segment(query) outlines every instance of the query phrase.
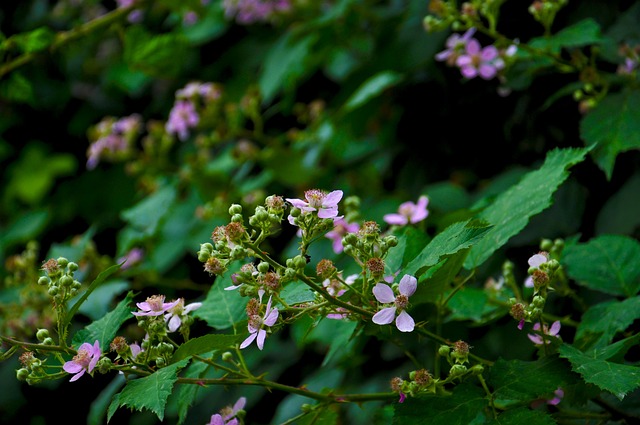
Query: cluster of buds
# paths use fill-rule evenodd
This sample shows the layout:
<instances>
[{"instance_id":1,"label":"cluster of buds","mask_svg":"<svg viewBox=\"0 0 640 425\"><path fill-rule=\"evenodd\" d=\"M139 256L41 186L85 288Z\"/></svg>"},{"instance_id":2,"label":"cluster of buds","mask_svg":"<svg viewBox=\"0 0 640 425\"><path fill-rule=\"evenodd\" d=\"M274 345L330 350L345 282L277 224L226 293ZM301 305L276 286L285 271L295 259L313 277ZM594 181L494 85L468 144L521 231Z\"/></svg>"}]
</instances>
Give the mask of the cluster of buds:
<instances>
[{"instance_id":1,"label":"cluster of buds","mask_svg":"<svg viewBox=\"0 0 640 425\"><path fill-rule=\"evenodd\" d=\"M374 221L365 221L357 232L346 234L342 241L344 249L344 253L354 258L359 265L373 278L375 282L380 281L385 271L385 265L384 260L390 249L396 246L398 242L397 238L393 235L382 236L378 223Z\"/></svg>"},{"instance_id":2,"label":"cluster of buds","mask_svg":"<svg viewBox=\"0 0 640 425\"><path fill-rule=\"evenodd\" d=\"M44 361L36 357L33 351L25 351L20 355L19 360L22 367L16 371L16 376L18 380L27 382L30 385L36 384L42 381L47 376L43 366Z\"/></svg>"},{"instance_id":3,"label":"cluster of buds","mask_svg":"<svg viewBox=\"0 0 640 425\"><path fill-rule=\"evenodd\" d=\"M440 380L432 376L428 370L424 369L419 369L409 372L409 380L405 380L400 377L393 377L390 383L391 389L399 394L399 402L403 403L407 395L414 397L429 394L434 394L438 391Z\"/></svg>"},{"instance_id":4,"label":"cluster of buds","mask_svg":"<svg viewBox=\"0 0 640 425\"><path fill-rule=\"evenodd\" d=\"M461 339L453 344L453 346L443 345L438 350L439 355L445 358L450 365L448 381L456 379L461 380L469 374L478 375L483 372L483 366L478 364L468 368L469 360L469 352L472 347Z\"/></svg>"},{"instance_id":5,"label":"cluster of buds","mask_svg":"<svg viewBox=\"0 0 640 425\"><path fill-rule=\"evenodd\" d=\"M532 4L529 6L528 11L534 18L534 19L542 24L546 31L549 31L559 10L567 4L569 0L534 0Z\"/></svg>"},{"instance_id":6,"label":"cluster of buds","mask_svg":"<svg viewBox=\"0 0 640 425\"><path fill-rule=\"evenodd\" d=\"M38 285L47 285L49 294L54 300L54 305L63 306L69 300L75 296L81 287L81 283L74 278L74 274L78 269L78 264L63 257L56 259L50 259L43 263L42 268L47 275L43 276L38 279Z\"/></svg>"}]
</instances>

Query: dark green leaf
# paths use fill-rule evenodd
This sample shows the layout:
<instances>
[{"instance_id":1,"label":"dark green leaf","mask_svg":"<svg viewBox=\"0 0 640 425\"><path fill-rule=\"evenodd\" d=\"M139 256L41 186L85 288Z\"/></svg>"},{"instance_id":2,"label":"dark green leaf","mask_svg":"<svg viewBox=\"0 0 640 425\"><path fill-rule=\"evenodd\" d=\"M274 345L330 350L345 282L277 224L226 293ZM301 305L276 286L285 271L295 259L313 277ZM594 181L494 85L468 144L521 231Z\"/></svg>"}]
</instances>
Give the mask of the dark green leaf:
<instances>
[{"instance_id":1,"label":"dark green leaf","mask_svg":"<svg viewBox=\"0 0 640 425\"><path fill-rule=\"evenodd\" d=\"M233 268L227 271L224 276L218 276L215 282L209 291L206 298L203 302L201 307L194 312L194 316L206 321L209 326L221 330L230 328L240 321L246 318L245 307L248 299L241 296L237 290L225 290L224 288L233 285L230 275L240 268L237 264L233 270Z\"/></svg>"},{"instance_id":2,"label":"dark green leaf","mask_svg":"<svg viewBox=\"0 0 640 425\"><path fill-rule=\"evenodd\" d=\"M119 393L115 395L109 407L107 421L109 421L119 407L126 406L141 411L146 408L156 414L161 421L164 419L164 413L167 400L172 391L173 385L178 379L177 375L180 370L188 364L188 358L161 369L148 376L128 381L124 389Z\"/></svg>"},{"instance_id":3,"label":"dark green leaf","mask_svg":"<svg viewBox=\"0 0 640 425\"><path fill-rule=\"evenodd\" d=\"M343 108L346 112L357 108L365 103L372 98L378 95L388 88L393 86L400 82L403 76L393 71L382 71L370 77L365 81L358 88L347 101Z\"/></svg>"},{"instance_id":4,"label":"dark green leaf","mask_svg":"<svg viewBox=\"0 0 640 425\"><path fill-rule=\"evenodd\" d=\"M41 27L26 33L23 33L12 36L10 39L14 41L23 53L34 53L48 48L53 42L55 37L55 33L47 27Z\"/></svg>"},{"instance_id":5,"label":"dark green leaf","mask_svg":"<svg viewBox=\"0 0 640 425\"><path fill-rule=\"evenodd\" d=\"M532 410L526 406L514 409L508 410L500 414L497 419L495 419L487 423L487 425L520 425L524 424L531 425L554 425L558 423L548 413L538 410Z\"/></svg>"},{"instance_id":6,"label":"dark green leaf","mask_svg":"<svg viewBox=\"0 0 640 425\"><path fill-rule=\"evenodd\" d=\"M630 237L618 235L604 235L593 239L586 243L567 246L563 252L562 263L566 268L567 274L579 284L588 288L613 295L631 297L638 293L640 289L640 242Z\"/></svg>"},{"instance_id":7,"label":"dark green leaf","mask_svg":"<svg viewBox=\"0 0 640 425\"><path fill-rule=\"evenodd\" d=\"M468 425L484 416L483 410L488 406L485 392L480 388L466 384L462 384L455 387L451 396L431 396L423 398L407 398L404 403L395 405L394 425L413 425L424 424L427 417L429 425Z\"/></svg>"},{"instance_id":8,"label":"dark green leaf","mask_svg":"<svg viewBox=\"0 0 640 425\"><path fill-rule=\"evenodd\" d=\"M593 353L587 354L568 344L563 344L559 350L560 355L570 361L573 370L581 375L586 382L597 385L598 387L611 393L621 400L630 392L640 387L640 367L610 362L597 357L601 352L597 350Z\"/></svg>"},{"instance_id":9,"label":"dark green leaf","mask_svg":"<svg viewBox=\"0 0 640 425\"><path fill-rule=\"evenodd\" d=\"M612 176L615 160L618 154L626 151L640 148L640 122L637 118L637 112L640 108L640 90L625 90L627 91L610 93L591 111L580 121L580 133L586 145L596 145L591 153L596 163L605 173L609 180Z\"/></svg>"},{"instance_id":10,"label":"dark green leaf","mask_svg":"<svg viewBox=\"0 0 640 425\"><path fill-rule=\"evenodd\" d=\"M173 204L177 195L175 187L171 185L163 187L134 206L121 212L121 217L136 229L143 232L147 235L154 234L159 223Z\"/></svg>"},{"instance_id":11,"label":"dark green leaf","mask_svg":"<svg viewBox=\"0 0 640 425\"><path fill-rule=\"evenodd\" d=\"M582 161L589 149L555 149L549 152L543 165L537 170L527 173L518 183L499 195L494 201L479 214L479 218L495 225L480 241L473 246L463 266L469 270L479 266L512 237L519 233L527 224L530 218L550 206L553 193L568 176L568 168Z\"/></svg>"},{"instance_id":12,"label":"dark green leaf","mask_svg":"<svg viewBox=\"0 0 640 425\"><path fill-rule=\"evenodd\" d=\"M174 363L189 357L213 351L224 350L234 346L243 337L239 335L213 334L209 334L204 336L192 339L181 345L172 356L171 363Z\"/></svg>"},{"instance_id":13,"label":"dark green leaf","mask_svg":"<svg viewBox=\"0 0 640 425\"><path fill-rule=\"evenodd\" d=\"M159 34L151 34L144 31L141 26L135 25L128 28L125 34L124 41L124 61L134 70L141 71L148 75L158 77L166 78L167 76L176 75L182 67L187 57L187 53L190 51L188 42L182 34L173 33Z\"/></svg>"},{"instance_id":14,"label":"dark green leaf","mask_svg":"<svg viewBox=\"0 0 640 425\"><path fill-rule=\"evenodd\" d=\"M621 301L611 301L598 304L591 307L583 314L582 319L577 328L574 345L582 349L591 348L598 348L610 344L616 334L625 330L636 320L640 318L640 297L634 297Z\"/></svg>"},{"instance_id":15,"label":"dark green leaf","mask_svg":"<svg viewBox=\"0 0 640 425\"><path fill-rule=\"evenodd\" d=\"M599 24L593 18L587 18L571 26L565 28L552 36L533 39L529 44L533 47L538 48L549 49L553 51L557 51L562 48L568 48L579 47L598 43L604 41L603 37L601 36Z\"/></svg>"},{"instance_id":16,"label":"dark green leaf","mask_svg":"<svg viewBox=\"0 0 640 425\"><path fill-rule=\"evenodd\" d=\"M101 272L86 290L69 310L65 318L64 325L65 326L70 323L73 317L79 308L82 304L97 287L106 279L111 275L120 269L121 264L117 264L112 266L105 270Z\"/></svg>"}]
</instances>

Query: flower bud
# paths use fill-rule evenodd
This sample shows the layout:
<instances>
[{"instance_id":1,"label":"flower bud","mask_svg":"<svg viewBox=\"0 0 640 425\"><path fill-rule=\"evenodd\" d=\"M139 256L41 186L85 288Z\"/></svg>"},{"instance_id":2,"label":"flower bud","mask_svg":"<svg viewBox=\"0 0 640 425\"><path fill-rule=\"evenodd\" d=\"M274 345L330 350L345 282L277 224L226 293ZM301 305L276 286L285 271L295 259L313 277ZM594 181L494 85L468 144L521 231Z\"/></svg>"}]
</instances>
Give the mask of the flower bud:
<instances>
[{"instance_id":1,"label":"flower bud","mask_svg":"<svg viewBox=\"0 0 640 425\"><path fill-rule=\"evenodd\" d=\"M26 381L29 375L29 370L25 368L21 368L16 371L16 376L19 381Z\"/></svg>"},{"instance_id":2,"label":"flower bud","mask_svg":"<svg viewBox=\"0 0 640 425\"><path fill-rule=\"evenodd\" d=\"M540 249L547 252L551 251L551 250L553 246L553 242L549 239L543 239L540 244Z\"/></svg>"},{"instance_id":3,"label":"flower bud","mask_svg":"<svg viewBox=\"0 0 640 425\"><path fill-rule=\"evenodd\" d=\"M467 367L463 365L459 364L454 364L451 368L449 372L449 374L453 377L459 377L463 375L467 372Z\"/></svg>"},{"instance_id":4,"label":"flower bud","mask_svg":"<svg viewBox=\"0 0 640 425\"><path fill-rule=\"evenodd\" d=\"M57 286L53 285L51 286L50 286L48 290L48 294L51 296L55 296L59 293L59 289Z\"/></svg>"},{"instance_id":5,"label":"flower bud","mask_svg":"<svg viewBox=\"0 0 640 425\"><path fill-rule=\"evenodd\" d=\"M45 276L41 276L38 280L38 284L41 285L48 285L50 281L50 279L49 278Z\"/></svg>"},{"instance_id":6,"label":"flower bud","mask_svg":"<svg viewBox=\"0 0 640 425\"><path fill-rule=\"evenodd\" d=\"M67 266L69 262L69 260L63 257L59 257L56 261L57 261L59 267L63 268Z\"/></svg>"},{"instance_id":7,"label":"flower bud","mask_svg":"<svg viewBox=\"0 0 640 425\"><path fill-rule=\"evenodd\" d=\"M483 365L477 364L472 367L471 367L470 371L475 375L480 375L483 373L484 369Z\"/></svg>"},{"instance_id":8,"label":"flower bud","mask_svg":"<svg viewBox=\"0 0 640 425\"><path fill-rule=\"evenodd\" d=\"M59 280L59 284L63 287L68 287L72 285L73 283L73 279L71 276L67 275L63 275Z\"/></svg>"},{"instance_id":9,"label":"flower bud","mask_svg":"<svg viewBox=\"0 0 640 425\"><path fill-rule=\"evenodd\" d=\"M36 334L36 338L40 341L45 341L43 340L49 337L49 331L46 329L38 329L37 333Z\"/></svg>"},{"instance_id":10,"label":"flower bud","mask_svg":"<svg viewBox=\"0 0 640 425\"><path fill-rule=\"evenodd\" d=\"M264 262L260 262L257 267L258 271L262 273L266 273L269 271L269 267L270 267L268 263L263 261Z\"/></svg>"},{"instance_id":11,"label":"flower bud","mask_svg":"<svg viewBox=\"0 0 640 425\"><path fill-rule=\"evenodd\" d=\"M73 272L77 271L79 267L77 263L73 262L69 262L67 266L68 270L73 273Z\"/></svg>"},{"instance_id":12,"label":"flower bud","mask_svg":"<svg viewBox=\"0 0 640 425\"><path fill-rule=\"evenodd\" d=\"M231 222L238 223L244 222L243 221L243 216L240 214L234 214L231 218Z\"/></svg>"},{"instance_id":13,"label":"flower bud","mask_svg":"<svg viewBox=\"0 0 640 425\"><path fill-rule=\"evenodd\" d=\"M303 269L307 266L307 261L305 257L301 255L297 255L297 256L293 258L293 264L294 268L299 269L297 270Z\"/></svg>"},{"instance_id":14,"label":"flower bud","mask_svg":"<svg viewBox=\"0 0 640 425\"><path fill-rule=\"evenodd\" d=\"M43 345L54 345L54 341L53 338L49 337L46 337L42 342Z\"/></svg>"},{"instance_id":15,"label":"flower bud","mask_svg":"<svg viewBox=\"0 0 640 425\"><path fill-rule=\"evenodd\" d=\"M448 357L450 352L450 347L446 345L441 345L438 350L439 355L443 357Z\"/></svg>"},{"instance_id":16,"label":"flower bud","mask_svg":"<svg viewBox=\"0 0 640 425\"><path fill-rule=\"evenodd\" d=\"M243 213L242 212L242 206L238 204L232 204L229 208L228 213L229 211L229 215L233 216L234 215Z\"/></svg>"},{"instance_id":17,"label":"flower bud","mask_svg":"<svg viewBox=\"0 0 640 425\"><path fill-rule=\"evenodd\" d=\"M232 353L227 351L228 352L224 352L221 357L223 361L227 362L231 362L233 359L233 355Z\"/></svg>"}]
</instances>

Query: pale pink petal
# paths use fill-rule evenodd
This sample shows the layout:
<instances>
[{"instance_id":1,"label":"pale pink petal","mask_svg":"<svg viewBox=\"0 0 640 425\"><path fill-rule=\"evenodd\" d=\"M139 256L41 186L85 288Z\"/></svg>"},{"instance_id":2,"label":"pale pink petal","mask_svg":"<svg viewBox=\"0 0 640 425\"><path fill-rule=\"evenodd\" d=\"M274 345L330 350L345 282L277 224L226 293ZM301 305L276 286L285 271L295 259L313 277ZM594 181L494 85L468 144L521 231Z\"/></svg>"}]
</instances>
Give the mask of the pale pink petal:
<instances>
[{"instance_id":1,"label":"pale pink petal","mask_svg":"<svg viewBox=\"0 0 640 425\"><path fill-rule=\"evenodd\" d=\"M489 80L493 78L497 73L497 71L495 67L489 64L481 64L478 69L478 73L480 77L486 80Z\"/></svg>"},{"instance_id":2,"label":"pale pink petal","mask_svg":"<svg viewBox=\"0 0 640 425\"><path fill-rule=\"evenodd\" d=\"M323 206L326 207L335 207L343 197L343 191L339 190L335 190L326 195L323 202Z\"/></svg>"},{"instance_id":3,"label":"pale pink petal","mask_svg":"<svg viewBox=\"0 0 640 425\"><path fill-rule=\"evenodd\" d=\"M84 375L85 371L83 368L81 371L80 371L76 374L70 379L70 382L73 382L77 380L82 376Z\"/></svg>"},{"instance_id":4,"label":"pale pink petal","mask_svg":"<svg viewBox=\"0 0 640 425\"><path fill-rule=\"evenodd\" d=\"M499 53L497 48L495 46L491 45L484 48L483 48L480 54L481 59L484 61L490 61L497 57Z\"/></svg>"},{"instance_id":5,"label":"pale pink petal","mask_svg":"<svg viewBox=\"0 0 640 425\"><path fill-rule=\"evenodd\" d=\"M225 425L225 422L220 414L214 414L213 416L212 414L210 421L208 425Z\"/></svg>"},{"instance_id":6,"label":"pale pink petal","mask_svg":"<svg viewBox=\"0 0 640 425\"><path fill-rule=\"evenodd\" d=\"M530 267L532 267L539 268L542 264L547 262L548 261L548 257L544 254L540 253L538 253L529 258L528 263Z\"/></svg>"},{"instance_id":7,"label":"pale pink petal","mask_svg":"<svg viewBox=\"0 0 640 425\"><path fill-rule=\"evenodd\" d=\"M480 53L481 49L480 43L475 39L472 38L467 42L466 47L466 52L470 55L475 55Z\"/></svg>"},{"instance_id":8,"label":"pale pink petal","mask_svg":"<svg viewBox=\"0 0 640 425\"><path fill-rule=\"evenodd\" d=\"M395 301L395 297L393 291L390 286L382 283L378 283L372 290L374 295L378 301L378 302L383 303L391 303Z\"/></svg>"},{"instance_id":9,"label":"pale pink petal","mask_svg":"<svg viewBox=\"0 0 640 425\"><path fill-rule=\"evenodd\" d=\"M260 350L262 350L264 346L264 342L266 337L266 332L264 329L260 329L257 334L257 345Z\"/></svg>"},{"instance_id":10,"label":"pale pink petal","mask_svg":"<svg viewBox=\"0 0 640 425\"><path fill-rule=\"evenodd\" d=\"M257 333L252 333L241 343L240 347L241 349L245 348L253 342L257 335Z\"/></svg>"},{"instance_id":11,"label":"pale pink petal","mask_svg":"<svg viewBox=\"0 0 640 425\"><path fill-rule=\"evenodd\" d=\"M405 225L409 222L405 216L395 213L390 213L392 214L387 214L383 216L383 220L387 223L393 225Z\"/></svg>"},{"instance_id":12,"label":"pale pink petal","mask_svg":"<svg viewBox=\"0 0 640 425\"><path fill-rule=\"evenodd\" d=\"M67 361L63 366L63 370L64 370L69 373L74 374L79 372L84 369L82 366L72 361Z\"/></svg>"},{"instance_id":13,"label":"pale pink petal","mask_svg":"<svg viewBox=\"0 0 640 425\"><path fill-rule=\"evenodd\" d=\"M404 295L408 297L414 294L417 288L417 279L411 275L405 274L402 278L400 282L398 287L400 294Z\"/></svg>"},{"instance_id":14,"label":"pale pink petal","mask_svg":"<svg viewBox=\"0 0 640 425\"><path fill-rule=\"evenodd\" d=\"M264 319L264 323L268 326L273 326L276 322L278 318L279 313L277 308L275 308L271 311L270 311L266 318Z\"/></svg>"},{"instance_id":15,"label":"pale pink petal","mask_svg":"<svg viewBox=\"0 0 640 425\"><path fill-rule=\"evenodd\" d=\"M379 325L383 325L392 323L395 317L396 307L391 307L385 308L379 311L373 316L372 321Z\"/></svg>"},{"instance_id":16,"label":"pale pink petal","mask_svg":"<svg viewBox=\"0 0 640 425\"><path fill-rule=\"evenodd\" d=\"M532 334L527 334L528 338L535 344L537 345L541 345L543 344L543 340L541 336Z\"/></svg>"},{"instance_id":17,"label":"pale pink petal","mask_svg":"<svg viewBox=\"0 0 640 425\"><path fill-rule=\"evenodd\" d=\"M400 331L405 332L413 332L415 325L415 323L413 319L407 312L403 310L396 319L396 326Z\"/></svg>"},{"instance_id":18,"label":"pale pink petal","mask_svg":"<svg viewBox=\"0 0 640 425\"><path fill-rule=\"evenodd\" d=\"M560 321L555 321L551 326L550 330L549 331L549 335L556 336L559 332L561 328L561 324Z\"/></svg>"},{"instance_id":19,"label":"pale pink petal","mask_svg":"<svg viewBox=\"0 0 640 425\"><path fill-rule=\"evenodd\" d=\"M172 315L168 323L168 328L170 332L174 332L179 328L181 324L181 320L179 316L175 315Z\"/></svg>"},{"instance_id":20,"label":"pale pink petal","mask_svg":"<svg viewBox=\"0 0 640 425\"><path fill-rule=\"evenodd\" d=\"M477 69L471 66L464 66L462 67L461 68L461 72L464 77L468 79L472 79L476 77L478 75L477 70Z\"/></svg>"}]
</instances>

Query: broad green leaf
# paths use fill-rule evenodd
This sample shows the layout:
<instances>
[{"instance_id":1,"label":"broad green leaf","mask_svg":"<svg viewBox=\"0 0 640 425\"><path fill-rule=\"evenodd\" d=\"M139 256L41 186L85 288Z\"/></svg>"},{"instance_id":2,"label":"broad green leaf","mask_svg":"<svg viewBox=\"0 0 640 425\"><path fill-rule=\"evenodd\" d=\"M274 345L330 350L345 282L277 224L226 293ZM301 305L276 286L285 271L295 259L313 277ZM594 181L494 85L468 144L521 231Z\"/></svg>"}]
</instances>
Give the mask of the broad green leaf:
<instances>
[{"instance_id":1,"label":"broad green leaf","mask_svg":"<svg viewBox=\"0 0 640 425\"><path fill-rule=\"evenodd\" d=\"M116 264L101 272L96 278L82 294L72 307L68 311L64 321L65 326L70 323L73 317L80 307L93 291L107 279L111 275L120 269L121 264Z\"/></svg>"},{"instance_id":2,"label":"broad green leaf","mask_svg":"<svg viewBox=\"0 0 640 425\"><path fill-rule=\"evenodd\" d=\"M134 70L143 72L148 75L152 76L165 78L169 76L178 74L184 63L190 50L189 45L184 35L172 32L163 34L151 34L142 29L142 26L136 25L127 28L124 39L124 48L123 57L126 63Z\"/></svg>"},{"instance_id":3,"label":"broad green leaf","mask_svg":"<svg viewBox=\"0 0 640 425\"><path fill-rule=\"evenodd\" d=\"M605 347L600 347L591 349L585 353L593 358L603 360L608 360L616 363L625 361L624 356L629 349L637 345L640 340L640 333L636 333L635 335L618 341Z\"/></svg>"},{"instance_id":4,"label":"broad green leaf","mask_svg":"<svg viewBox=\"0 0 640 425\"><path fill-rule=\"evenodd\" d=\"M543 398L550 399L557 388L566 386L575 381L575 377L571 372L567 364L556 357L547 356L535 361L510 360L498 359L491 368L488 382L494 389L494 397L496 405L500 407L505 407L523 405L528 405L531 401ZM523 334L523 343L530 343Z\"/></svg>"},{"instance_id":5,"label":"broad green leaf","mask_svg":"<svg viewBox=\"0 0 640 425\"><path fill-rule=\"evenodd\" d=\"M119 393L115 395L109 407L107 421L109 421L119 407L126 406L139 411L147 409L156 414L161 422L164 418L164 413L168 397L171 395L174 384L178 378L177 373L188 364L188 358L161 369L148 376L128 381L124 389Z\"/></svg>"},{"instance_id":6,"label":"broad green leaf","mask_svg":"<svg viewBox=\"0 0 640 425\"><path fill-rule=\"evenodd\" d=\"M553 35L548 37L542 37L533 39L530 43L531 47L549 49L553 51L557 51L562 48L570 48L583 46L600 43L604 40L600 32L600 26L593 18L587 18L571 26L565 28Z\"/></svg>"},{"instance_id":7,"label":"broad green leaf","mask_svg":"<svg viewBox=\"0 0 640 425\"><path fill-rule=\"evenodd\" d=\"M237 290L225 290L224 288L233 285L230 275L236 270L231 269L226 272L224 276L218 276L208 293L200 308L194 311L194 316L206 321L209 326L221 330L231 328L237 323L246 318L245 309L248 299L240 295ZM236 264L236 269L240 268Z\"/></svg>"},{"instance_id":8,"label":"broad green leaf","mask_svg":"<svg viewBox=\"0 0 640 425\"><path fill-rule=\"evenodd\" d=\"M436 302L443 299L446 291L453 282L455 278L462 268L463 263L470 249L466 248L451 255L444 256L442 260L427 270L419 284L415 294L411 298L411 303L415 305L424 302Z\"/></svg>"},{"instance_id":9,"label":"broad green leaf","mask_svg":"<svg viewBox=\"0 0 640 425\"><path fill-rule=\"evenodd\" d=\"M196 338L191 339L179 347L172 356L171 363L174 363L189 357L215 351L227 349L233 346L243 337L239 335L213 334L210 334Z\"/></svg>"},{"instance_id":10,"label":"broad green leaf","mask_svg":"<svg viewBox=\"0 0 640 425\"><path fill-rule=\"evenodd\" d=\"M103 352L106 352L109 345L124 322L134 317L131 313L131 309L130 305L135 295L130 291L125 298L111 311L99 320L95 321L88 325L83 329L75 333L72 340L72 344L75 348L85 342L93 343L97 339Z\"/></svg>"},{"instance_id":11,"label":"broad green leaf","mask_svg":"<svg viewBox=\"0 0 640 425\"><path fill-rule=\"evenodd\" d=\"M488 405L485 392L479 387L464 383L455 387L451 396L430 396L418 399L410 397L406 399L404 403L395 405L394 425L413 425L424 424L427 417L429 425L468 425L474 422L478 416L483 416L483 411Z\"/></svg>"},{"instance_id":12,"label":"broad green leaf","mask_svg":"<svg viewBox=\"0 0 640 425\"><path fill-rule=\"evenodd\" d=\"M312 411L305 415L296 422L301 425L333 425L338 424L338 415L336 411L330 408L325 406L325 407L312 410Z\"/></svg>"},{"instance_id":13,"label":"broad green leaf","mask_svg":"<svg viewBox=\"0 0 640 425\"><path fill-rule=\"evenodd\" d=\"M46 27L40 27L31 31L15 35L10 38L20 49L23 53L34 53L48 48L54 40L55 34L52 30Z\"/></svg>"},{"instance_id":14,"label":"broad green leaf","mask_svg":"<svg viewBox=\"0 0 640 425\"><path fill-rule=\"evenodd\" d=\"M418 277L428 268L438 263L442 257L454 254L471 246L481 241L487 234L491 232L491 227L488 223L476 220L466 220L466 221L454 223L435 236L428 245L426 245L420 254L408 264L403 273L409 274Z\"/></svg>"},{"instance_id":15,"label":"broad green leaf","mask_svg":"<svg viewBox=\"0 0 640 425\"><path fill-rule=\"evenodd\" d=\"M640 90L624 90L626 91L608 94L595 108L582 118L580 125L580 134L586 145L596 145L591 154L594 160L606 175L607 179L611 179L616 158L619 153L640 148L640 122L637 118L637 112L640 108Z\"/></svg>"},{"instance_id":16,"label":"broad green leaf","mask_svg":"<svg viewBox=\"0 0 640 425\"><path fill-rule=\"evenodd\" d=\"M315 294L313 290L307 285L300 281L294 281L289 283L284 287L280 293L280 296L287 304L292 305L313 301L315 300Z\"/></svg>"},{"instance_id":17,"label":"broad green leaf","mask_svg":"<svg viewBox=\"0 0 640 425\"><path fill-rule=\"evenodd\" d=\"M482 289L470 287L465 287L458 291L448 302L447 307L451 313L447 316L446 321L463 320L470 320L478 324L491 320L495 314L501 311L505 314L509 309L493 304L489 303L489 297L486 291Z\"/></svg>"},{"instance_id":18,"label":"broad green leaf","mask_svg":"<svg viewBox=\"0 0 640 425\"><path fill-rule=\"evenodd\" d=\"M324 319L323 322L331 327L333 336L330 343L330 348L322 362L322 366L326 366L337 354L348 355L351 351L349 343L352 342L352 339L357 326L357 322L341 320L334 321L333 319Z\"/></svg>"},{"instance_id":19,"label":"broad green leaf","mask_svg":"<svg viewBox=\"0 0 640 425\"><path fill-rule=\"evenodd\" d=\"M177 424L181 424L185 423L187 416L196 398L198 391L203 389L198 385L180 385L175 391L174 393L177 400L178 412L179 419ZM203 362L192 362L184 371L183 376L189 378L201 378L211 366Z\"/></svg>"},{"instance_id":20,"label":"broad green leaf","mask_svg":"<svg viewBox=\"0 0 640 425\"><path fill-rule=\"evenodd\" d=\"M274 44L271 50L267 55L259 80L259 85L264 104L270 103L277 94L282 90L291 87L307 71L306 64L309 60L310 53L318 37L313 33L301 39L295 40L291 32L287 32L283 37Z\"/></svg>"},{"instance_id":21,"label":"broad green leaf","mask_svg":"<svg viewBox=\"0 0 640 425\"><path fill-rule=\"evenodd\" d=\"M398 244L390 250L385 258L385 267L388 268L387 272L394 273L404 268L404 266L412 260L423 250L424 246L428 243L429 239L428 235L422 231L410 226L405 226L394 231L394 235L397 236Z\"/></svg>"},{"instance_id":22,"label":"broad green leaf","mask_svg":"<svg viewBox=\"0 0 640 425\"><path fill-rule=\"evenodd\" d=\"M94 290L79 307L77 312L85 315L92 320L98 320L110 311L112 302L115 298L128 289L130 285L129 282L123 279L119 279L106 282Z\"/></svg>"},{"instance_id":23,"label":"broad green leaf","mask_svg":"<svg viewBox=\"0 0 640 425\"><path fill-rule=\"evenodd\" d=\"M26 243L30 240L36 238L39 233L43 230L50 218L50 211L42 210L31 210L22 214L6 227L3 225L0 229L0 255L3 250L16 244Z\"/></svg>"},{"instance_id":24,"label":"broad green leaf","mask_svg":"<svg viewBox=\"0 0 640 425\"><path fill-rule=\"evenodd\" d=\"M527 407L522 407L505 411L500 414L497 419L492 420L486 424L489 425L520 425L524 424L531 425L555 425L557 423L552 416L545 412L540 410L532 410Z\"/></svg>"},{"instance_id":25,"label":"broad green leaf","mask_svg":"<svg viewBox=\"0 0 640 425\"><path fill-rule=\"evenodd\" d=\"M632 235L635 229L640 227L640 202L637 202L637 198L640 191L640 173L637 172L629 178L620 189L609 198L601 209L596 220L595 227L595 231L596 235L611 234L621 234ZM638 5L640 9L640 3Z\"/></svg>"},{"instance_id":26,"label":"broad green leaf","mask_svg":"<svg viewBox=\"0 0 640 425\"><path fill-rule=\"evenodd\" d=\"M638 293L640 289L640 243L631 237L619 235L605 235L594 238L585 243L567 246L563 252L561 263L565 266L568 276L581 285L591 289L613 295L631 297Z\"/></svg>"},{"instance_id":27,"label":"broad green leaf","mask_svg":"<svg viewBox=\"0 0 640 425\"><path fill-rule=\"evenodd\" d=\"M165 215L171 206L175 201L177 194L174 185L168 185L161 188L132 207L122 212L121 217L137 230L141 231L148 236L154 234L160 221Z\"/></svg>"},{"instance_id":28,"label":"broad green leaf","mask_svg":"<svg viewBox=\"0 0 640 425\"><path fill-rule=\"evenodd\" d=\"M574 345L582 349L587 348L597 348L605 345L610 344L616 334L625 330L636 320L640 318L640 297L634 297L621 301L611 301L602 303L592 306L583 314L582 319L577 328L576 332Z\"/></svg>"},{"instance_id":29,"label":"broad green leaf","mask_svg":"<svg viewBox=\"0 0 640 425\"><path fill-rule=\"evenodd\" d=\"M598 351L588 354L584 353L571 345L563 344L559 350L560 356L568 359L571 364L574 371L580 374L587 383L593 384L606 391L611 393L621 400L630 392L640 387L640 367L610 362L597 357Z\"/></svg>"},{"instance_id":30,"label":"broad green leaf","mask_svg":"<svg viewBox=\"0 0 640 425\"><path fill-rule=\"evenodd\" d=\"M343 108L346 112L357 108L376 96L382 93L386 89L395 85L402 80L402 75L393 71L382 71L372 76L362 83L347 101Z\"/></svg>"},{"instance_id":31,"label":"broad green leaf","mask_svg":"<svg viewBox=\"0 0 640 425\"><path fill-rule=\"evenodd\" d=\"M527 173L518 183L496 197L494 201L480 213L478 217L494 225L480 241L473 246L464 264L464 268L471 269L479 266L512 237L519 233L527 224L530 218L550 206L553 194L568 176L568 168L582 161L589 149L588 148L578 149L555 149L547 154L545 162L539 169Z\"/></svg>"}]
</instances>

